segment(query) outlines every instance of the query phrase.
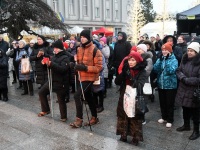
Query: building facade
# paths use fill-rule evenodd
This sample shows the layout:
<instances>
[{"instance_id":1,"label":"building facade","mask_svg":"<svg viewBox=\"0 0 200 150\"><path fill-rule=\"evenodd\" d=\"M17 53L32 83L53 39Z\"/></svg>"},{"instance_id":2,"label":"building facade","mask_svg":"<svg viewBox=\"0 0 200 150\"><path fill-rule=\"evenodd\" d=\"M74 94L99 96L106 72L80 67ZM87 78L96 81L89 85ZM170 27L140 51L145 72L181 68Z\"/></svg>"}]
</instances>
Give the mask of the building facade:
<instances>
[{"instance_id":1,"label":"building facade","mask_svg":"<svg viewBox=\"0 0 200 150\"><path fill-rule=\"evenodd\" d=\"M114 31L115 35L118 31L125 31L126 29L127 20L128 12L130 8L130 4L132 0L42 0L46 3L57 13L60 14L63 19L63 21L71 27L77 26L81 27L85 29L95 30L103 26L113 31Z\"/></svg>"}]
</instances>

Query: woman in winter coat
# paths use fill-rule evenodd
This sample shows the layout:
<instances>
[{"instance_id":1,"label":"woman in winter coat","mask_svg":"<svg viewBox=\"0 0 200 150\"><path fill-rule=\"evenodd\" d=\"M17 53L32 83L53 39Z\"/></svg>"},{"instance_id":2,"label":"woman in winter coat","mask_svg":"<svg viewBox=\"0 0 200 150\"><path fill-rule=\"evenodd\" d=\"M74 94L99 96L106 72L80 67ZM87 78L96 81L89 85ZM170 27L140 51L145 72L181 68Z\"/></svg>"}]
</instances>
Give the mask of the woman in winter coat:
<instances>
[{"instance_id":1,"label":"woman in winter coat","mask_svg":"<svg viewBox=\"0 0 200 150\"><path fill-rule=\"evenodd\" d=\"M177 128L177 131L181 132L182 131L189 131L190 129L190 121L192 117L193 123L193 132L191 136L189 138L190 140L194 140L198 138L200 136L199 131L199 129L200 103L195 103L193 100L193 95L194 91L200 84L200 60L199 47L199 43L195 42L192 42L188 47L187 53L184 55L181 63L179 67L176 72L178 79L180 80L176 97L176 103L182 106L183 112L184 125L181 127Z\"/></svg>"},{"instance_id":2,"label":"woman in winter coat","mask_svg":"<svg viewBox=\"0 0 200 150\"><path fill-rule=\"evenodd\" d=\"M49 58L53 56L53 50L49 47L49 43L47 41L46 43L45 37L41 36L38 36L37 39L37 43L35 43L33 49L32 53L30 57L30 61L35 61L36 77L36 83L41 85L41 86L45 84L48 81L47 66L42 64L41 61L42 61L44 57L49 57ZM39 88L41 88L40 86Z\"/></svg>"},{"instance_id":3,"label":"woman in winter coat","mask_svg":"<svg viewBox=\"0 0 200 150\"><path fill-rule=\"evenodd\" d=\"M126 142L127 140L127 136L129 136L133 137L132 142L132 144L137 145L139 141L143 141L142 124L143 115L137 115L133 118L129 118L126 114L123 107L123 99L126 88L126 85L129 85L135 88L139 91L141 91L144 85L145 81L147 77L145 69L146 65L146 63L138 52L133 52L128 55L128 57L124 62L123 68L120 74L116 77L115 82L116 85L121 85L120 90L120 95L117 108L117 118L118 116L117 123L117 130L116 134L121 136L120 140Z\"/></svg>"},{"instance_id":4,"label":"woman in winter coat","mask_svg":"<svg viewBox=\"0 0 200 150\"><path fill-rule=\"evenodd\" d=\"M32 81L34 77L34 73L33 70L30 70L30 72L26 74L22 74L21 71L22 70L21 65L21 60L24 58L29 58L28 52L24 49L25 45L26 45L25 41L21 40L20 42L19 40L19 53L17 53L16 58L16 60L19 64L19 70L18 68L19 74L19 81L21 81L23 85L24 89L24 92L20 95L27 95L29 93L32 97L33 95L33 86Z\"/></svg>"},{"instance_id":5,"label":"woman in winter coat","mask_svg":"<svg viewBox=\"0 0 200 150\"><path fill-rule=\"evenodd\" d=\"M159 97L161 113L162 118L157 121L160 123L168 122L166 124L167 129L171 127L174 120L174 106L175 98L176 94L177 84L176 70L178 66L178 61L175 56L172 52L172 44L168 42L162 46L162 54L160 58L158 59L154 65L154 71L157 75L157 84Z\"/></svg>"},{"instance_id":6,"label":"woman in winter coat","mask_svg":"<svg viewBox=\"0 0 200 150\"><path fill-rule=\"evenodd\" d=\"M8 68L8 64L7 57L3 50L1 48L0 51L0 100L7 101L8 101L8 97L7 95L8 91L7 82ZM2 99L1 95L2 93L3 97Z\"/></svg>"},{"instance_id":7,"label":"woman in winter coat","mask_svg":"<svg viewBox=\"0 0 200 150\"><path fill-rule=\"evenodd\" d=\"M69 59L64 49L63 44L61 40L57 40L52 46L53 46L55 55L51 60L42 60L42 64L47 65L52 71L52 89L57 95L61 117L61 119L60 120L64 122L67 120L67 111L66 107L65 98L69 84ZM47 96L50 92L49 87L49 82L46 82L38 92L41 104L42 111L38 114L38 117L41 117L46 115L50 113L50 108L48 102Z\"/></svg>"},{"instance_id":8,"label":"woman in winter coat","mask_svg":"<svg viewBox=\"0 0 200 150\"><path fill-rule=\"evenodd\" d=\"M181 48L183 54L185 54L187 51L187 43L186 43L183 35L181 35L180 37L179 35L177 42L177 46Z\"/></svg>"}]
</instances>

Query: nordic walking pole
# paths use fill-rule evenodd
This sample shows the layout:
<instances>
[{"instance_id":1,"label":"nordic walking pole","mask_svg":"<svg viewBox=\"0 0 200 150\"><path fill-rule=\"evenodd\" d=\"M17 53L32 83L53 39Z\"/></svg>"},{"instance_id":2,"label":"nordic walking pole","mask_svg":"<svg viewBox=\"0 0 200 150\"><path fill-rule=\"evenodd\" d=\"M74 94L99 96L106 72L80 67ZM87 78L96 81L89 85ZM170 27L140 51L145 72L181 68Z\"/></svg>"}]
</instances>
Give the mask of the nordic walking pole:
<instances>
[{"instance_id":1,"label":"nordic walking pole","mask_svg":"<svg viewBox=\"0 0 200 150\"><path fill-rule=\"evenodd\" d=\"M83 89L81 80L79 71L78 70L78 75L80 83L80 85L83 97L83 100L86 101ZM87 103L84 103L85 105L87 115L88 121L90 128L91 132L92 130L89 118L88 111L86 104Z\"/></svg>"},{"instance_id":2,"label":"nordic walking pole","mask_svg":"<svg viewBox=\"0 0 200 150\"><path fill-rule=\"evenodd\" d=\"M48 77L49 87L50 97L51 109L51 113L52 119L54 116L53 105L52 92L52 85L51 72L48 66L47 68Z\"/></svg>"}]
</instances>

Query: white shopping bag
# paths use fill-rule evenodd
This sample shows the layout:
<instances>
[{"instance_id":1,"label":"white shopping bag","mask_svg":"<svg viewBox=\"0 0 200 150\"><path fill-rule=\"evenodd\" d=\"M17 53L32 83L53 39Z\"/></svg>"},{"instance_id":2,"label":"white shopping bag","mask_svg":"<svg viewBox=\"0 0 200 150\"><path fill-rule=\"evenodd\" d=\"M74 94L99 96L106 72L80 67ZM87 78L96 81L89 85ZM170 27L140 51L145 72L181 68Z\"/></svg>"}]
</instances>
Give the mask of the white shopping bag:
<instances>
[{"instance_id":1,"label":"white shopping bag","mask_svg":"<svg viewBox=\"0 0 200 150\"><path fill-rule=\"evenodd\" d=\"M127 85L126 84L126 89L124 95L123 104L124 110L128 117L130 118L135 117L135 111L136 95L136 88L132 88L131 86Z\"/></svg>"},{"instance_id":2,"label":"white shopping bag","mask_svg":"<svg viewBox=\"0 0 200 150\"><path fill-rule=\"evenodd\" d=\"M151 95L152 93L152 88L150 82L150 77L148 78L149 82L150 83L145 83L143 87L143 94L147 95Z\"/></svg>"}]
</instances>

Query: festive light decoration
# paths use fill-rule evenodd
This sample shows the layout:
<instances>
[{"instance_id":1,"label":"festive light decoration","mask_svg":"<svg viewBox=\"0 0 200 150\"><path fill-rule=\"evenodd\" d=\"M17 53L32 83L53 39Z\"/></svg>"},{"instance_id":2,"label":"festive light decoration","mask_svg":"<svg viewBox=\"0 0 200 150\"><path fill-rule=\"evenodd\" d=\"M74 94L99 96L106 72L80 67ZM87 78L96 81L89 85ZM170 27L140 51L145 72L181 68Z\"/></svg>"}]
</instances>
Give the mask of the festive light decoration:
<instances>
[{"instance_id":1,"label":"festive light decoration","mask_svg":"<svg viewBox=\"0 0 200 150\"><path fill-rule=\"evenodd\" d=\"M131 2L130 5L127 11L128 11L127 27L127 32L130 39L134 44L137 44L138 40L138 38L140 35L140 30L144 25L144 19L145 21L144 14L143 15L142 10L140 0L132 0L132 4Z\"/></svg>"}]
</instances>

